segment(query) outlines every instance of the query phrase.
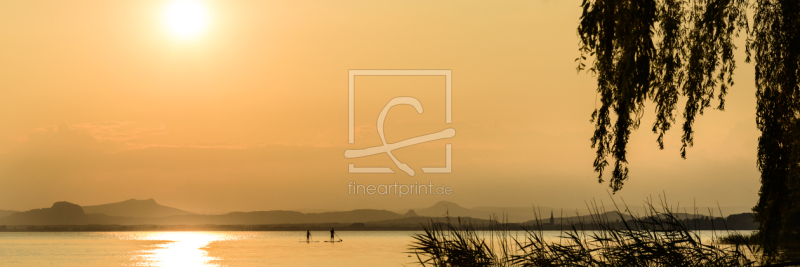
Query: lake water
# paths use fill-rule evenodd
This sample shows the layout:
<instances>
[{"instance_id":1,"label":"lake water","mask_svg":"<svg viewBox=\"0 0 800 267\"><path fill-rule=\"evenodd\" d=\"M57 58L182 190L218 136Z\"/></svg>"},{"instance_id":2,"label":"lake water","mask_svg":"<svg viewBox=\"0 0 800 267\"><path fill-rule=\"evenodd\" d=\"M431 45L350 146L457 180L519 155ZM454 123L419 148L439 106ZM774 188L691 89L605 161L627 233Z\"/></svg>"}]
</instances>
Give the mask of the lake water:
<instances>
[{"instance_id":1,"label":"lake water","mask_svg":"<svg viewBox=\"0 0 800 267\"><path fill-rule=\"evenodd\" d=\"M305 239L305 232L42 232L0 233L0 266L321 266L392 266L413 265L416 259L407 254L413 232L393 231L370 232L366 231L336 232L343 241L335 243L319 242L298 242ZM315 241L329 240L330 232L311 232Z\"/></svg>"},{"instance_id":2,"label":"lake water","mask_svg":"<svg viewBox=\"0 0 800 267\"><path fill-rule=\"evenodd\" d=\"M408 254L414 231L370 231L336 232L344 242L333 243L319 242L298 242L305 239L305 232L280 232L18 232L0 232L0 266L208 266L418 266L415 256ZM312 232L314 241L323 241L331 235L327 232ZM545 231L545 237L557 242L559 231ZM710 237L710 231L701 231L703 239Z\"/></svg>"}]
</instances>

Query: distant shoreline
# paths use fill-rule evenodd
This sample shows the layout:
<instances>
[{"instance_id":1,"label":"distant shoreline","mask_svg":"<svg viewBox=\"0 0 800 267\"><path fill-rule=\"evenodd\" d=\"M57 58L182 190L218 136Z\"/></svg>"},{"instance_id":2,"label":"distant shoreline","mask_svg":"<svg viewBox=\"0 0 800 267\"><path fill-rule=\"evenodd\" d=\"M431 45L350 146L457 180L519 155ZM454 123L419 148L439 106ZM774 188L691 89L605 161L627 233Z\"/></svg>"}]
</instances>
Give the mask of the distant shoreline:
<instances>
[{"instance_id":1,"label":"distant shoreline","mask_svg":"<svg viewBox=\"0 0 800 267\"><path fill-rule=\"evenodd\" d=\"M339 231L423 231L428 225L419 224L391 225L374 225L359 223L324 223L320 224L258 225L4 225L0 226L0 233L9 232L99 232L158 231L284 231L327 231L333 228ZM573 226L578 230L584 230L591 231L600 229L591 224L561 225L557 224L553 225L549 224L539 225L510 223L502 225L503 230L520 231L524 230L549 231L571 230ZM699 225L687 230L745 231L758 230L754 227L743 227L724 229L710 225ZM487 231L495 231L499 228L483 224L472 224L476 230Z\"/></svg>"}]
</instances>

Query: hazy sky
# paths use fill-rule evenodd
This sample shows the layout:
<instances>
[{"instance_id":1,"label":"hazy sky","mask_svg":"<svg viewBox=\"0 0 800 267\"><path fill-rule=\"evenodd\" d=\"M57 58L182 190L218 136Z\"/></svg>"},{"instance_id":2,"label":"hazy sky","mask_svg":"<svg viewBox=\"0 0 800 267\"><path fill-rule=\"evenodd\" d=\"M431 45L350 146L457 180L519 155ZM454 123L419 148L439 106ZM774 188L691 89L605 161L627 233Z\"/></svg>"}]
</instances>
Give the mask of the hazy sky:
<instances>
[{"instance_id":1,"label":"hazy sky","mask_svg":"<svg viewBox=\"0 0 800 267\"><path fill-rule=\"evenodd\" d=\"M198 212L294 209L415 208L446 200L466 206L540 206L578 208L593 199L608 201L608 184L598 184L591 164L595 156L589 140L593 127L589 120L596 103L595 80L590 74L575 72L578 41L576 29L581 10L579 1L199 1L208 13L207 27L191 38L170 33L162 14L171 1L96 1L0 1L0 209L24 210L44 207L63 200L83 205L152 198L163 204ZM713 206L754 206L760 181L756 165L755 90L752 65L745 63L743 49L737 52L736 84L728 96L725 112L709 110L695 122L695 146L689 149L687 161L680 158L680 126L666 136L664 151L659 150L651 131L653 104L649 104L641 128L632 135L629 148L630 178L617 196L634 203L665 193L673 203ZM385 129L388 143L453 127L456 137L394 151L396 157L418 171L413 178L398 169L385 154L346 160L343 151L381 145L375 126L378 113L395 96L413 96L420 100L425 111L418 115L411 106L398 106L389 111ZM348 145L348 73L349 69L452 69L452 124L444 124L444 77L356 77L356 143ZM364 184L420 183L451 186L453 194L445 196L348 196L348 182ZM452 143L452 174L422 174L419 168L444 165L444 143ZM396 174L349 174L347 165L392 167Z\"/></svg>"}]
</instances>

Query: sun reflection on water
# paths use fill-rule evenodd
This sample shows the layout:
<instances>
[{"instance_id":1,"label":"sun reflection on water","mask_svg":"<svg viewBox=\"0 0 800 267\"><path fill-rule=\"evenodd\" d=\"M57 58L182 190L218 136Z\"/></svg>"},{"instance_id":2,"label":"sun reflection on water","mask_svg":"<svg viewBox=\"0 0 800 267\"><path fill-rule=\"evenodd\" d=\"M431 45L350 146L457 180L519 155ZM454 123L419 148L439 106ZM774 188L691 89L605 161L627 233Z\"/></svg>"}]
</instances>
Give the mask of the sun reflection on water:
<instances>
[{"instance_id":1,"label":"sun reflection on water","mask_svg":"<svg viewBox=\"0 0 800 267\"><path fill-rule=\"evenodd\" d=\"M230 236L218 233L200 232L158 232L154 233L146 233L136 239L143 240L154 241L155 242L150 249L144 250L138 253L136 266L156 266L161 267L184 266L188 267L197 266L218 266L220 265L211 263L218 259L209 256L204 248L212 242L226 240L230 239Z\"/></svg>"}]
</instances>

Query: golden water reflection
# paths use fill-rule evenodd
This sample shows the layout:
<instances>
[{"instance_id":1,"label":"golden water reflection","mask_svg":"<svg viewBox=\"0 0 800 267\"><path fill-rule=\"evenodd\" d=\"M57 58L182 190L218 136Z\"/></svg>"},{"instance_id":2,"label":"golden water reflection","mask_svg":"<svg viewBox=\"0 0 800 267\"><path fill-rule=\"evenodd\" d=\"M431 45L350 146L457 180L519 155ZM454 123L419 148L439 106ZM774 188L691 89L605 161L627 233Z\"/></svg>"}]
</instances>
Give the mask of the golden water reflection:
<instances>
[{"instance_id":1,"label":"golden water reflection","mask_svg":"<svg viewBox=\"0 0 800 267\"><path fill-rule=\"evenodd\" d=\"M136 259L136 266L156 266L161 267L184 266L188 267L199 266L220 266L213 263L217 258L209 256L204 248L213 242L218 241L229 240L231 237L222 233L200 232L157 232L153 233L143 233L135 238L139 240L153 241L149 248L139 252Z\"/></svg>"}]
</instances>

